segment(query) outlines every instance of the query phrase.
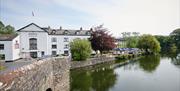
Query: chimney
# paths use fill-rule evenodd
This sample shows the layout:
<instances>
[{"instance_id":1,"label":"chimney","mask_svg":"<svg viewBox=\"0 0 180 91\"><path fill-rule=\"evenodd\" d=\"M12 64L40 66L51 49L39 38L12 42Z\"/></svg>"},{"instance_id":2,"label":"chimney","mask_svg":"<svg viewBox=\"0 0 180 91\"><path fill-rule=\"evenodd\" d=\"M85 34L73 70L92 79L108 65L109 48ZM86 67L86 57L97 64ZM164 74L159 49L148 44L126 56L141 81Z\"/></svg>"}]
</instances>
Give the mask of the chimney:
<instances>
[{"instance_id":1,"label":"chimney","mask_svg":"<svg viewBox=\"0 0 180 91\"><path fill-rule=\"evenodd\" d=\"M60 26L60 30L62 30L62 26Z\"/></svg>"},{"instance_id":2,"label":"chimney","mask_svg":"<svg viewBox=\"0 0 180 91\"><path fill-rule=\"evenodd\" d=\"M81 30L83 30L81 26L80 29Z\"/></svg>"},{"instance_id":3,"label":"chimney","mask_svg":"<svg viewBox=\"0 0 180 91\"><path fill-rule=\"evenodd\" d=\"M91 29L90 27L90 31L93 31L92 27Z\"/></svg>"},{"instance_id":4,"label":"chimney","mask_svg":"<svg viewBox=\"0 0 180 91\"><path fill-rule=\"evenodd\" d=\"M48 29L50 29L50 26L48 26Z\"/></svg>"}]
</instances>

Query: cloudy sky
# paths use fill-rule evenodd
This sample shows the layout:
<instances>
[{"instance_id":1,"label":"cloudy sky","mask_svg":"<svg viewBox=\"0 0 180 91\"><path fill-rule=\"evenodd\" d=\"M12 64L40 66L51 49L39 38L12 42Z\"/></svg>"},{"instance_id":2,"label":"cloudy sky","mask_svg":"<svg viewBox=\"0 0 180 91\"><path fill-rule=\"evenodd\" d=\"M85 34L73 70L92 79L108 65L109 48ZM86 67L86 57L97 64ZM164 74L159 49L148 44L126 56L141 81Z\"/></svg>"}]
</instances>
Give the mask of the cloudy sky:
<instances>
[{"instance_id":1,"label":"cloudy sky","mask_svg":"<svg viewBox=\"0 0 180 91\"><path fill-rule=\"evenodd\" d=\"M167 35L175 29L180 27L180 0L0 0L0 19L4 24L8 24L12 25L17 29L18 29L32 22L37 24L42 27L50 26L53 28L58 28L61 26L67 29L79 29L81 26L83 29L87 29L104 23L104 27L108 28L111 33L115 36L119 36L123 32L131 32L135 31L137 32L149 34ZM32 11L35 14L32 17Z\"/></svg>"}]
</instances>

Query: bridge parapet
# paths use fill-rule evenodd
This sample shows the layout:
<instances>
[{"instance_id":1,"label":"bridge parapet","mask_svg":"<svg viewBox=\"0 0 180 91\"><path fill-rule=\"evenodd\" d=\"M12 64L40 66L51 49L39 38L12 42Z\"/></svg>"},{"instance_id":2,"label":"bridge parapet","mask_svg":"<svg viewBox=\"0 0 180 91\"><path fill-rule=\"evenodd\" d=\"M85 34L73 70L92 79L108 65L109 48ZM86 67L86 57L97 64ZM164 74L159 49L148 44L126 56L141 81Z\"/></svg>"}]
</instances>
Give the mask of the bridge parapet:
<instances>
[{"instance_id":1,"label":"bridge parapet","mask_svg":"<svg viewBox=\"0 0 180 91\"><path fill-rule=\"evenodd\" d=\"M33 64L26 65L8 73L0 75L0 82L3 84L0 86L0 90L5 91L45 91L50 89L53 91L69 91L70 88L69 83L69 73L70 65L69 60L64 58L60 58L56 57L57 58L48 58L37 61L32 63Z\"/></svg>"}]
</instances>

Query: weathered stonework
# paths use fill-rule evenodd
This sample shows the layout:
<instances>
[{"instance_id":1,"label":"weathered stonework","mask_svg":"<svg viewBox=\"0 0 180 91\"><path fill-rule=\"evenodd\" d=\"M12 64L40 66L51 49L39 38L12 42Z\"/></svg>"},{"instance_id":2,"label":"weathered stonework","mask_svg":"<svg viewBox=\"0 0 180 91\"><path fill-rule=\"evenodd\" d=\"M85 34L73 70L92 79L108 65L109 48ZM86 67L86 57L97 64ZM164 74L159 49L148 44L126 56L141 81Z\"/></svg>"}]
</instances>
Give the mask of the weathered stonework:
<instances>
[{"instance_id":1,"label":"weathered stonework","mask_svg":"<svg viewBox=\"0 0 180 91\"><path fill-rule=\"evenodd\" d=\"M90 66L103 63L110 62L114 61L116 59L113 57L100 57L96 58L92 58L88 59L85 61L71 61L71 69L79 68L84 67Z\"/></svg>"},{"instance_id":2,"label":"weathered stonework","mask_svg":"<svg viewBox=\"0 0 180 91\"><path fill-rule=\"evenodd\" d=\"M67 59L57 58L46 58L48 59L43 59L35 62L29 65L24 66L11 72L1 75L0 76L0 81L2 84L2 86L0 86L0 91L2 90L3 91L45 91L49 88L53 89L51 90L54 91L69 91L70 86L69 85L69 74L70 64L68 60Z\"/></svg>"}]
</instances>

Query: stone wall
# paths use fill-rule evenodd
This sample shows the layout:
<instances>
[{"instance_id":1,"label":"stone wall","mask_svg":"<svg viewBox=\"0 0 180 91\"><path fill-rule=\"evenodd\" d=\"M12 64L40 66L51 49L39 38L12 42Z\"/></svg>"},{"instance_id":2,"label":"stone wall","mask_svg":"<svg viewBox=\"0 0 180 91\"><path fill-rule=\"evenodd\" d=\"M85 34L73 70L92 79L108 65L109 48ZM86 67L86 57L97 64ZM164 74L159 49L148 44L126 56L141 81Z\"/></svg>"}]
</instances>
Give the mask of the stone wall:
<instances>
[{"instance_id":1,"label":"stone wall","mask_svg":"<svg viewBox=\"0 0 180 91\"><path fill-rule=\"evenodd\" d=\"M71 69L79 68L84 67L90 66L103 63L110 62L115 60L115 57L99 57L97 58L92 58L88 59L85 61L71 61Z\"/></svg>"},{"instance_id":2,"label":"stone wall","mask_svg":"<svg viewBox=\"0 0 180 91\"><path fill-rule=\"evenodd\" d=\"M2 90L3 91L45 91L49 88L53 90L51 91L69 91L70 88L69 83L69 62L67 59L55 58L46 58L48 59L43 59L35 62L31 64L27 65L24 66L8 73L1 75L0 76L0 81L2 84L2 86L0 86L0 91Z\"/></svg>"}]
</instances>

